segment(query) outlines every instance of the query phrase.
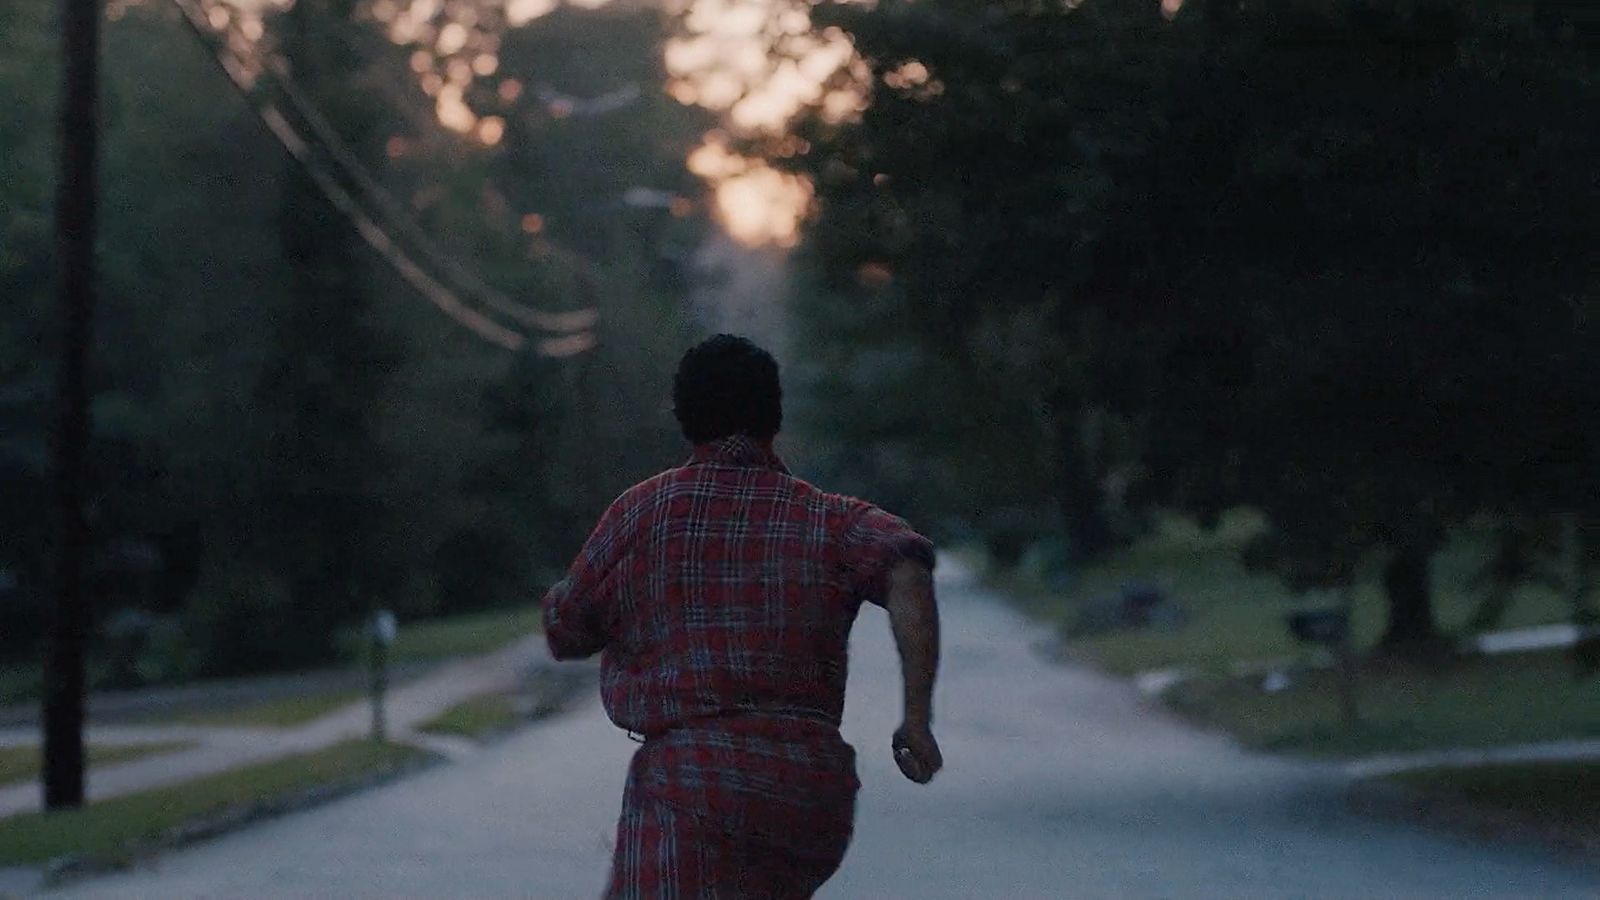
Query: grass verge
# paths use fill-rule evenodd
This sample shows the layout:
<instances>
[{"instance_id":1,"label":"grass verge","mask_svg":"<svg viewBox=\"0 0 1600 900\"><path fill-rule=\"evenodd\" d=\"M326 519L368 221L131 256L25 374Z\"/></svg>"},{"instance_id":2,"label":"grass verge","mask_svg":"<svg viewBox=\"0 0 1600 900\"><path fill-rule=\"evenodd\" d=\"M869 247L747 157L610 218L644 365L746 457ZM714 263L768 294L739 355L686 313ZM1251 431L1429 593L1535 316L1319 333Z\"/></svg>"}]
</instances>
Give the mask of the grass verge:
<instances>
[{"instance_id":1,"label":"grass verge","mask_svg":"<svg viewBox=\"0 0 1600 900\"><path fill-rule=\"evenodd\" d=\"M509 730L525 720L510 697L501 693L491 693L472 698L455 705L422 725L421 730L426 732L461 736L475 740L481 740Z\"/></svg>"},{"instance_id":2,"label":"grass verge","mask_svg":"<svg viewBox=\"0 0 1600 900\"><path fill-rule=\"evenodd\" d=\"M114 865L157 847L178 843L265 815L302 805L308 792L351 784L418 763L428 754L412 747L355 740L310 753L248 766L177 785L109 799L78 810L27 814L0 820L0 865L34 865L67 856L101 865Z\"/></svg>"},{"instance_id":3,"label":"grass verge","mask_svg":"<svg viewBox=\"0 0 1600 900\"><path fill-rule=\"evenodd\" d=\"M362 690L346 689L292 696L248 703L231 708L191 712L161 720L172 723L228 727L261 727L284 728L307 723L339 708L358 701L367 696Z\"/></svg>"},{"instance_id":4,"label":"grass verge","mask_svg":"<svg viewBox=\"0 0 1600 900\"><path fill-rule=\"evenodd\" d=\"M105 745L92 745L87 749L89 767L101 766L127 761L145 756L176 751L192 746L191 742L176 741L129 744ZM0 786L31 780L39 777L41 765L40 748L34 744L29 746L0 748Z\"/></svg>"},{"instance_id":5,"label":"grass verge","mask_svg":"<svg viewBox=\"0 0 1600 900\"><path fill-rule=\"evenodd\" d=\"M390 651L390 658L392 662L425 661L487 653L541 629L540 607L536 604L531 606L488 611L406 623L400 627L396 640Z\"/></svg>"},{"instance_id":6,"label":"grass verge","mask_svg":"<svg viewBox=\"0 0 1600 900\"><path fill-rule=\"evenodd\" d=\"M1167 703L1194 720L1226 729L1250 747L1325 756L1342 756L1386 752L1411 752L1443 747L1470 747L1528 743L1565 738L1600 736L1600 677L1575 681L1571 656L1555 651L1490 657L1465 657L1439 669L1375 664L1365 665L1360 682L1361 724L1348 728L1342 723L1333 673L1325 670L1302 672L1284 691L1264 692L1258 679L1206 675L1180 684L1166 694Z\"/></svg>"},{"instance_id":7,"label":"grass verge","mask_svg":"<svg viewBox=\"0 0 1600 900\"><path fill-rule=\"evenodd\" d=\"M1239 560L1242 551L1264 526L1259 517L1236 511L1210 531L1176 518L1165 520L1152 534L1103 564L1081 571L1064 590L1046 590L1038 579L1014 573L994 579L1030 614L1062 629L1065 651L1121 675L1178 666L1197 674L1164 695L1168 703L1197 722L1226 729L1251 747L1325 756L1418 751L1443 747L1498 745L1600 735L1600 679L1575 680L1570 659L1562 651L1464 658L1439 667L1406 667L1375 662L1364 665L1361 689L1362 723L1344 727L1332 671L1298 671L1288 689L1266 693L1259 678L1235 675L1237 665L1275 660L1289 667L1309 656L1288 637L1284 615L1304 605L1276 576L1247 570ZM1130 581L1159 584L1185 610L1186 624L1170 630L1138 630L1074 637L1070 628L1088 599L1115 594ZM1482 535L1460 535L1437 555L1432 573L1439 626L1448 633L1461 631L1478 604L1472 577L1488 549ZM1500 627L1508 628L1567 621L1570 609L1550 590L1531 588L1520 592ZM1371 646L1380 635L1387 609L1374 571L1357 583L1353 627L1356 646Z\"/></svg>"},{"instance_id":8,"label":"grass verge","mask_svg":"<svg viewBox=\"0 0 1600 900\"><path fill-rule=\"evenodd\" d=\"M1024 611L1067 632L1085 603L1092 598L1116 594L1125 582L1135 581L1159 585L1183 607L1188 624L1170 631L1126 631L1066 640L1068 650L1116 674L1129 675L1153 669L1181 666L1222 673L1238 662L1290 658L1300 652L1286 631L1285 614L1306 605L1273 574L1248 571L1239 561L1240 552L1264 528L1260 517L1241 511L1224 516L1217 529L1204 530L1187 520L1166 517L1152 534L1104 563L1079 571L1066 589L1048 589L1036 579L1013 573L992 579L1015 598ZM1433 567L1436 615L1446 634L1461 631L1479 600L1471 587L1474 571L1488 551L1482 535L1459 535L1438 554ZM1520 591L1500 627L1511 628L1569 621L1571 609L1550 589L1531 587ZM1371 646L1381 634L1387 610L1376 570L1360 578L1354 596L1353 634L1358 646Z\"/></svg>"}]
</instances>

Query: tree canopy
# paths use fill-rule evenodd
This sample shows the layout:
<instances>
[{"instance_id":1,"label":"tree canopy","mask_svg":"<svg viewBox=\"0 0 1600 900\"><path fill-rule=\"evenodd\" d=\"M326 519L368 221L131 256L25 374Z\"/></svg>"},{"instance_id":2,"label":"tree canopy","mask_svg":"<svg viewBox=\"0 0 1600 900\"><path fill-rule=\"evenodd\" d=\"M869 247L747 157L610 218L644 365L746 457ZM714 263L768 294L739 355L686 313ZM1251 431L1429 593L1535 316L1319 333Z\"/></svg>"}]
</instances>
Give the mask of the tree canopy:
<instances>
[{"instance_id":1,"label":"tree canopy","mask_svg":"<svg viewBox=\"0 0 1600 900\"><path fill-rule=\"evenodd\" d=\"M892 320L883 346L915 346L920 366L968 366L980 386L905 404L901 433L952 434L947 418L961 418L988 439L931 441L950 472L993 471L999 458L1021 463L1023 484L1054 504L1079 558L1091 558L1138 529L1143 510L1174 507L1207 518L1233 505L1260 508L1273 524L1255 555L1302 585L1344 583L1374 554L1388 562L1391 646L1410 652L1433 642L1426 563L1444 533L1483 516L1594 514L1598 372L1594 368L1596 186L1592 164L1600 137L1583 120L1597 98L1584 21L1560 14L1521 15L1492 3L1189 3L1169 22L1153 3L1100 0L1076 6L897 1L821 7L819 20L846 30L870 73L865 112L844 122L818 111L801 124L802 153L773 142L771 162L807 173L817 192L803 253L833 301L806 300L814 326L843 345L868 337L832 311L842 304Z\"/></svg>"},{"instance_id":2,"label":"tree canopy","mask_svg":"<svg viewBox=\"0 0 1600 900\"><path fill-rule=\"evenodd\" d=\"M686 339L679 260L705 229L697 184L684 175L683 159L704 122L701 114L646 88L632 105L590 118L553 116L545 96L603 93L617 60L633 60L625 79L655 79L669 22L653 10L565 10L515 27L489 16L479 22L497 51L494 76L475 79L467 97L482 119L502 117L503 132L454 131L439 119L437 89L417 64L421 44L401 41L352 0L311 0L263 21L259 47L281 55L296 84L368 173L453 262L522 304L557 311L599 305L595 349L554 359L535 340L511 354L447 320L363 240L233 88L169 3L119 3L105 29L103 286L94 373L93 512L98 619L143 622L132 660L101 659L100 684L325 662L339 652L343 627L377 605L410 617L535 599L583 534L572 522L595 515L626 484L681 452L664 405L666 360ZM47 0L20 0L0 10L0 86L14 104L0 131L0 271L13 311L0 330L0 585L15 579L0 640L0 660L24 659L36 649L43 601L45 400L50 386L52 318L49 231L55 45ZM624 207L621 200L636 185L679 200L668 209Z\"/></svg>"}]
</instances>

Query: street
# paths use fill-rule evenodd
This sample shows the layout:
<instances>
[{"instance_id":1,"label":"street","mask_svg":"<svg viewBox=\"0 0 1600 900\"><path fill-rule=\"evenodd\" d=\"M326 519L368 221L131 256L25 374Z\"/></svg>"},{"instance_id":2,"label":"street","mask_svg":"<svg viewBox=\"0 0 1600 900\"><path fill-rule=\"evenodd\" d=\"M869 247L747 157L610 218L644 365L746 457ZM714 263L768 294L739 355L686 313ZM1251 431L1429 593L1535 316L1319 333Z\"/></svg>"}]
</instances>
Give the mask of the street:
<instances>
[{"instance_id":1,"label":"street","mask_svg":"<svg viewBox=\"0 0 1600 900\"><path fill-rule=\"evenodd\" d=\"M897 774L887 748L900 709L897 667L885 615L869 607L856 625L845 733L862 755L858 833L848 859L821 896L832 898L1275 897L1593 897L1600 893L1600 875L1534 847L1496 846L1349 814L1341 804L1342 777L1337 767L1251 755L1141 704L1131 687L1080 667L1052 665L1033 651L1040 634L945 559L939 578L945 651L935 719L948 767L928 788L913 786ZM611 833L631 743L610 725L592 696L561 718L533 727L474 756L342 802L268 823L168 856L143 869L68 886L53 897L585 897L598 895L606 874Z\"/></svg>"}]
</instances>

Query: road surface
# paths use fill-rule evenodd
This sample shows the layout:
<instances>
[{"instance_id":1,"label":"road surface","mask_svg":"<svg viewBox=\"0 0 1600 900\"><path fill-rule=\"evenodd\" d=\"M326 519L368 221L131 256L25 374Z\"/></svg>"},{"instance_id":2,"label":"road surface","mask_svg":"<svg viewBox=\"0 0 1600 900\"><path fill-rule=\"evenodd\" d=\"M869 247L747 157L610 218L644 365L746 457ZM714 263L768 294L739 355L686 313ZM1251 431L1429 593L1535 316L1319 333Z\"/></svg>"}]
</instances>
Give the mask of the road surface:
<instances>
[{"instance_id":1,"label":"road surface","mask_svg":"<svg viewBox=\"0 0 1600 900\"><path fill-rule=\"evenodd\" d=\"M845 735L860 749L863 786L857 839L842 869L820 896L831 898L1181 898L1600 897L1600 875L1531 847L1488 845L1348 814L1339 803L1342 775L1333 767L1248 755L1219 737L1197 732L1142 704L1130 686L1082 669L1049 664L1032 651L1037 632L948 564L940 578L946 649L936 720L948 769L930 787L914 787L895 772L887 744L899 711L897 668L885 618L876 608L864 611L856 631ZM529 730L468 759L327 807L278 820L166 857L149 869L71 885L59 897L241 897L485 897L579 898L597 896L606 875L612 826L632 745L590 700L565 716Z\"/></svg>"}]
</instances>

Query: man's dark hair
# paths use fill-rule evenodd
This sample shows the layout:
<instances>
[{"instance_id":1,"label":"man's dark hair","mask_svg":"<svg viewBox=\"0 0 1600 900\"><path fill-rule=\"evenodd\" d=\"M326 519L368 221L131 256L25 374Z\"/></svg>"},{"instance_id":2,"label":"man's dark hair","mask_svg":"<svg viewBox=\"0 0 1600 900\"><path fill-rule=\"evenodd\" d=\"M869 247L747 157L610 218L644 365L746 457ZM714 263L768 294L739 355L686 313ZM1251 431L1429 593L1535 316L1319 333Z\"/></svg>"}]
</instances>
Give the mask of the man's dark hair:
<instances>
[{"instance_id":1,"label":"man's dark hair","mask_svg":"<svg viewBox=\"0 0 1600 900\"><path fill-rule=\"evenodd\" d=\"M687 439L697 444L741 434L759 440L769 440L778 433L782 422L782 396L778 365L771 355L746 338L720 333L685 352L675 375L673 389L674 412Z\"/></svg>"}]
</instances>

